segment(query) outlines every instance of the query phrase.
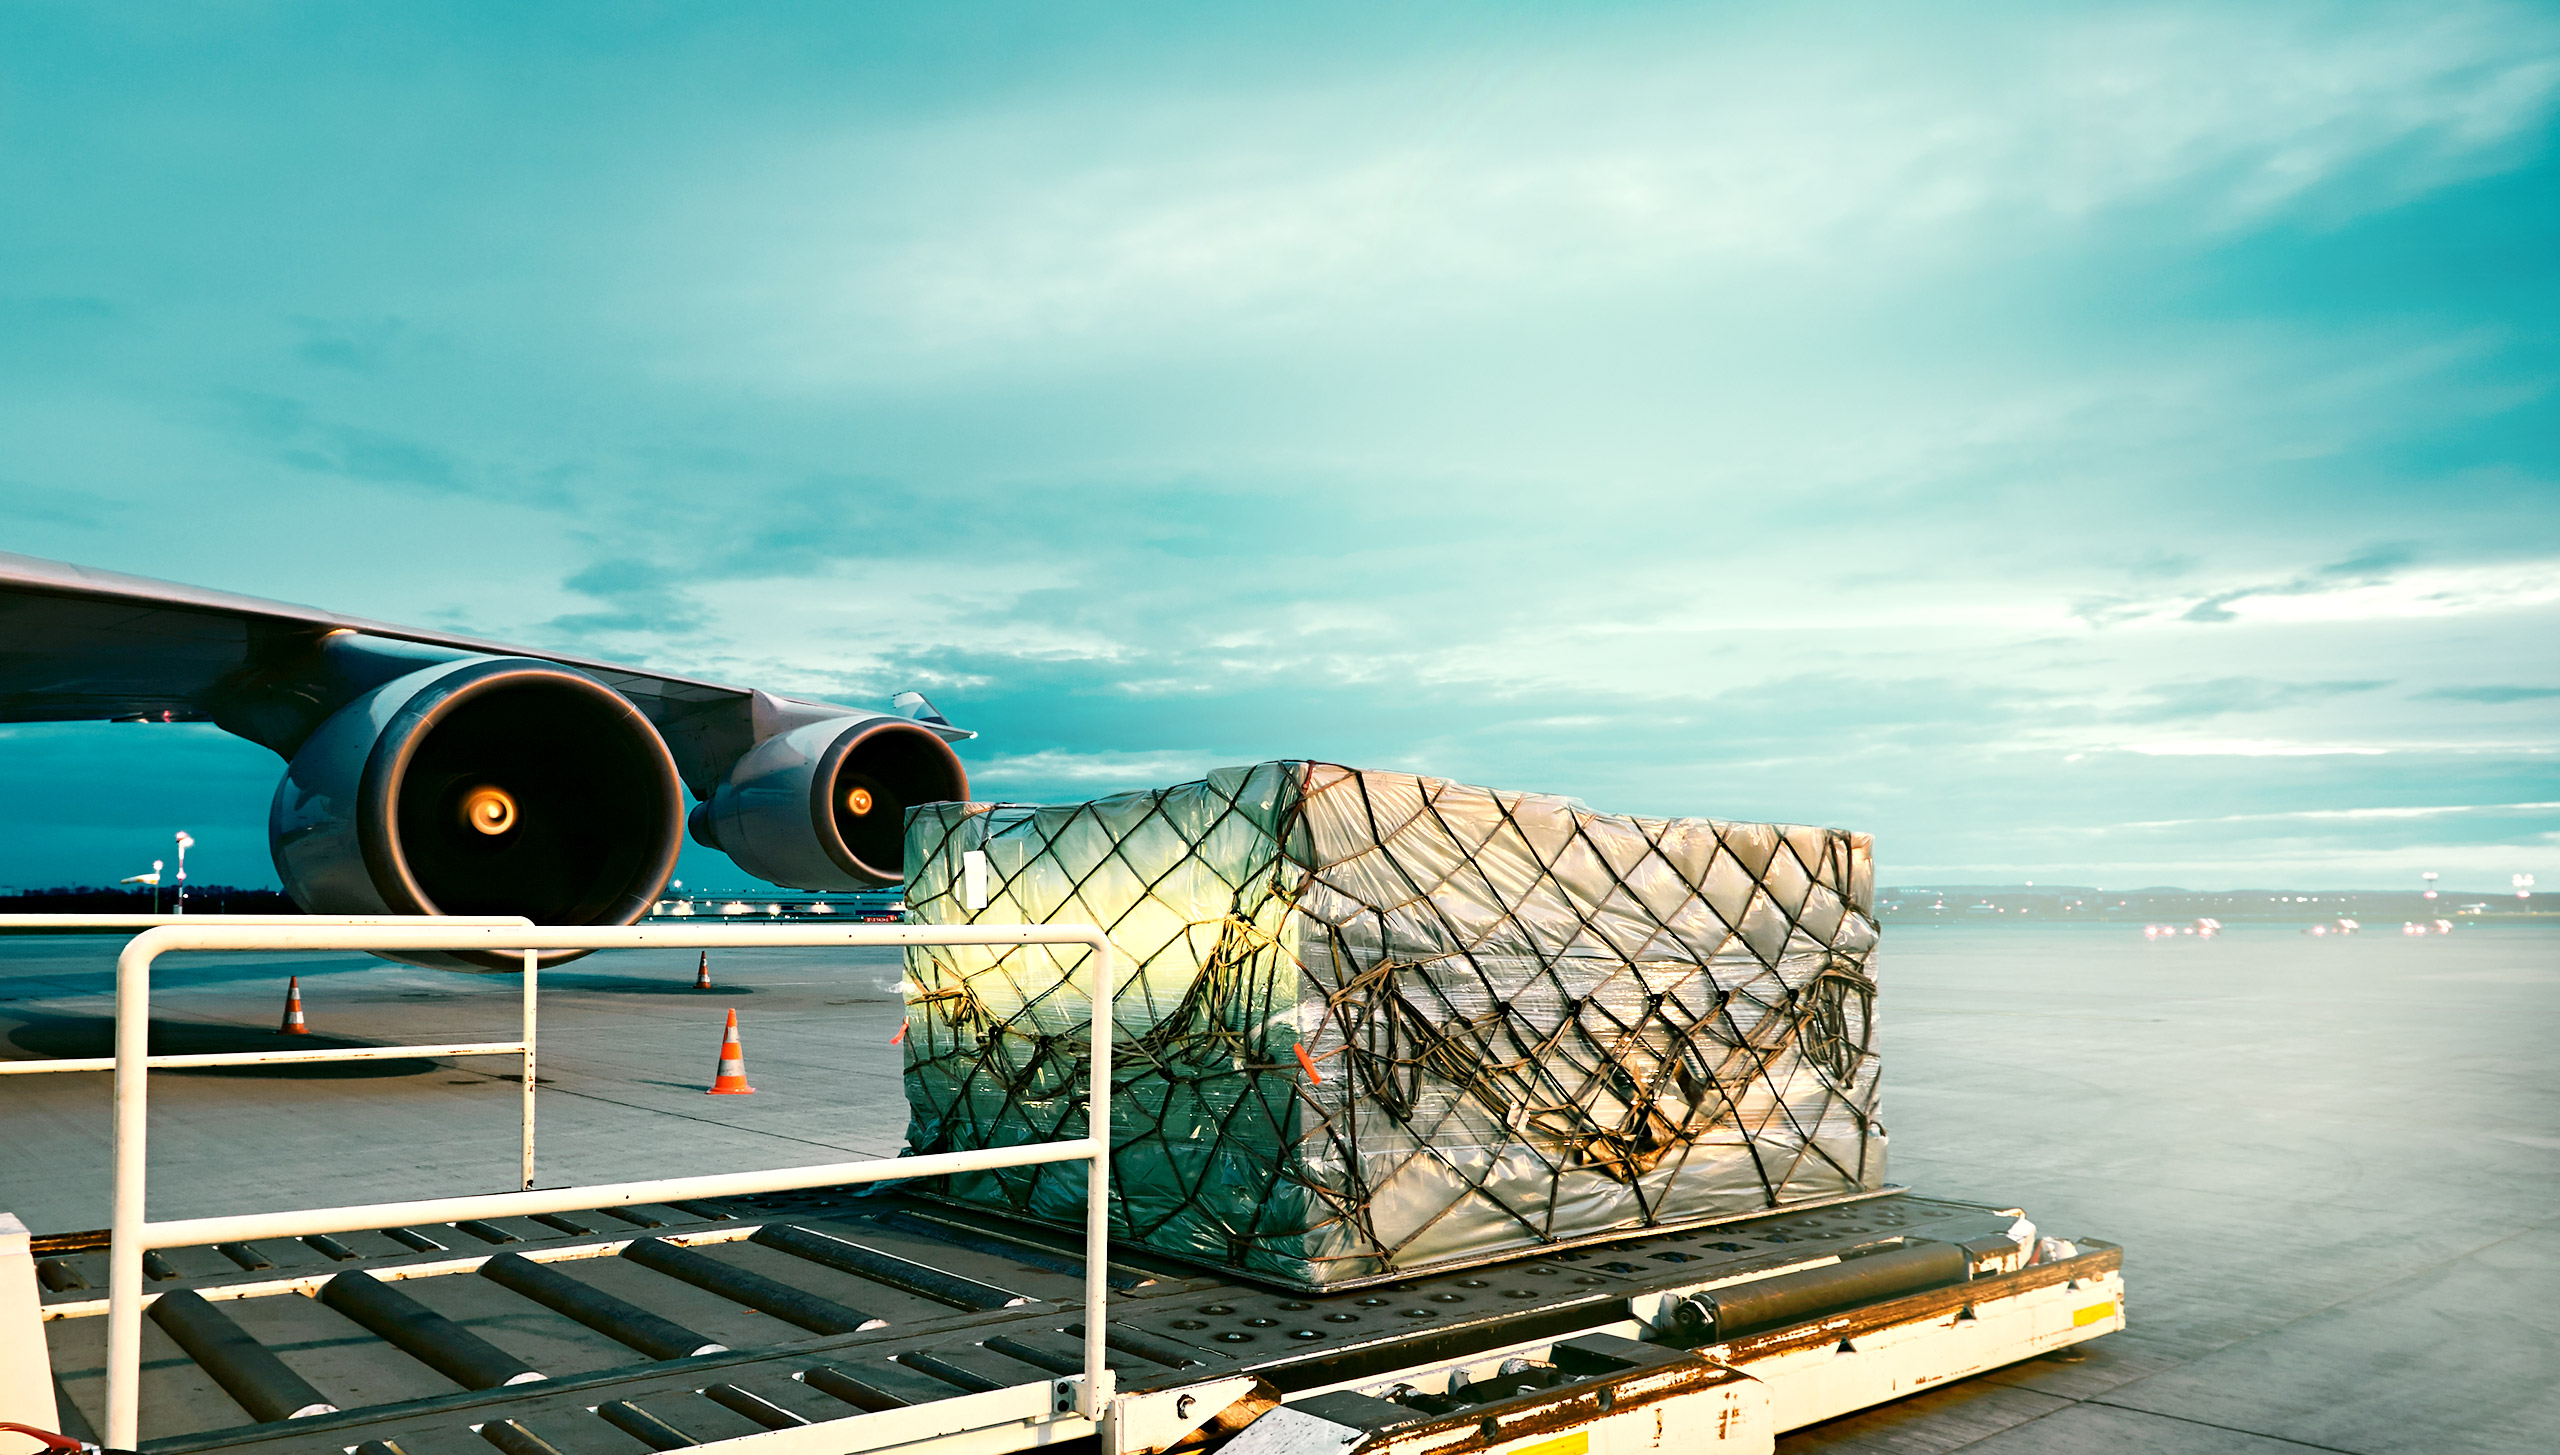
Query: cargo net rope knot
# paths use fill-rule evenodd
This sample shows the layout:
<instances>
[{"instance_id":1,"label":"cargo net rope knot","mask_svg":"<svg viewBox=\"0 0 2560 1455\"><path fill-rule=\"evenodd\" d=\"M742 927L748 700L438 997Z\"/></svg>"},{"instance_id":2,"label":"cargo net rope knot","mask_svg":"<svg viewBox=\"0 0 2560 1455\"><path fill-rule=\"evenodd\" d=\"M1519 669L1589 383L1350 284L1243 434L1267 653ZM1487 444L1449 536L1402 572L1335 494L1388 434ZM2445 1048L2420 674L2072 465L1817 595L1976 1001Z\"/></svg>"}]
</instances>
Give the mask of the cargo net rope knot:
<instances>
[{"instance_id":1,"label":"cargo net rope knot","mask_svg":"<svg viewBox=\"0 0 2560 1455\"><path fill-rule=\"evenodd\" d=\"M1119 958L1113 1063L1114 1236L1143 1247L1298 1288L1338 1288L1600 1236L1870 1190L1881 1185L1870 841L1840 830L1597 814L1567 799L1286 760L1215 772L1197 782L1070 805L927 804L908 816L908 913L921 924L1089 922L1104 927ZM1091 981L1082 948L911 946L911 1032L904 1046L913 1153L1007 1146L1084 1135ZM1085 1165L1066 1163L949 1177L942 1195L1074 1227L1083 1217ZM987 856L987 906L964 907L964 854Z\"/></svg>"}]
</instances>

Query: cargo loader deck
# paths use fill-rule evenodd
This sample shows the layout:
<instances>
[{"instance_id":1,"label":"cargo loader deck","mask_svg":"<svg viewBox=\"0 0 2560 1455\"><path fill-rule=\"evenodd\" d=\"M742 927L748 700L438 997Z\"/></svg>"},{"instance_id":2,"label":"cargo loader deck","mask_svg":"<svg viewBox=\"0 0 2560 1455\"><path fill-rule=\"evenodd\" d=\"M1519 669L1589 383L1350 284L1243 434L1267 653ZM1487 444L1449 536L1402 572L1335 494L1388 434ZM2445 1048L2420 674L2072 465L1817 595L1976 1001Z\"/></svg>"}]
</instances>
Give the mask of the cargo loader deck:
<instances>
[{"instance_id":1,"label":"cargo loader deck","mask_svg":"<svg viewBox=\"0 0 2560 1455\"><path fill-rule=\"evenodd\" d=\"M1084 1265L1073 1235L900 1194L792 1193L168 1250L150 1256L141 1407L144 1451L324 1455L605 1455L711 1446L750 1455L842 1455L880 1449L998 1452L1074 1443L1104 1451L1513 1451L1560 1455L1655 1449L1767 1450L1779 1433L2122 1328L2120 1252L2098 1241L2037 1263L2017 1212L1887 1193L1317 1296L1279 1292L1131 1252L1117 1253L1105 1326L1118 1388L1101 1423L1077 1415ZM43 1327L66 1432L92 1441L101 1404L106 1272L103 1237L36 1240Z\"/></svg>"}]
</instances>

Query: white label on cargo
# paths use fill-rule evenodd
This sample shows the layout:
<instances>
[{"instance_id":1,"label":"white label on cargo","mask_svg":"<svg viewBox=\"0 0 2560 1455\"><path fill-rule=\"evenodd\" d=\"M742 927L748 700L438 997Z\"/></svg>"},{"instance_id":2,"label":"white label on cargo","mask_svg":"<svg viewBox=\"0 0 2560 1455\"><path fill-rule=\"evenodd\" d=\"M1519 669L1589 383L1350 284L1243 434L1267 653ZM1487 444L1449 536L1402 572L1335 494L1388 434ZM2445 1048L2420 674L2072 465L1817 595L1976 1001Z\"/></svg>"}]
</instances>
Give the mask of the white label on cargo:
<instances>
[{"instance_id":1,"label":"white label on cargo","mask_svg":"<svg viewBox=\"0 0 2560 1455\"><path fill-rule=\"evenodd\" d=\"M987 858L982 850L970 850L963 853L963 887L965 907L972 911L984 910L987 902Z\"/></svg>"}]
</instances>

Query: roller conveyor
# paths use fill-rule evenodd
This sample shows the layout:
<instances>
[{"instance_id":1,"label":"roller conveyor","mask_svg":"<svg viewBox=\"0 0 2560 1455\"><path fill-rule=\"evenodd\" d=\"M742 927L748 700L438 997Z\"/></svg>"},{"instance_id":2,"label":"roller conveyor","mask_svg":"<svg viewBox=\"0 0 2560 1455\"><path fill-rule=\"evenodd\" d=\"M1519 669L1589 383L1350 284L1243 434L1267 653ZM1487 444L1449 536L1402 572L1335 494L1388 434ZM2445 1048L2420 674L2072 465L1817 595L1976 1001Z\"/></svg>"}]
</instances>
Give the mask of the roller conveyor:
<instances>
[{"instance_id":1,"label":"roller conveyor","mask_svg":"<svg viewBox=\"0 0 2560 1455\"><path fill-rule=\"evenodd\" d=\"M820 1449L813 1427L1072 1379L1082 1371L1082 1260L1069 1235L913 1197L816 1192L233 1245L169 1249L145 1334L141 1435L151 1455L201 1451L622 1454L765 1438L777 1455ZM1292 1429L1342 1450L1509 1448L1540 1429L1582 1432L1583 1449L1654 1448L1602 1433L1639 1406L1658 1433L1713 1415L1723 1448L1764 1449L1776 1432L2121 1327L2120 1256L2106 1244L2029 1266L2014 1212L1895 1193L1613 1242L1327 1295L1276 1291L1121 1250L1104 1325L1127 1427L1110 1433L1114 1448L1294 1449ZM104 1239L40 1238L37 1277L67 1432L90 1438L103 1404ZM968 1436L970 1450L1024 1449L1057 1438L1036 1423Z\"/></svg>"}]
</instances>

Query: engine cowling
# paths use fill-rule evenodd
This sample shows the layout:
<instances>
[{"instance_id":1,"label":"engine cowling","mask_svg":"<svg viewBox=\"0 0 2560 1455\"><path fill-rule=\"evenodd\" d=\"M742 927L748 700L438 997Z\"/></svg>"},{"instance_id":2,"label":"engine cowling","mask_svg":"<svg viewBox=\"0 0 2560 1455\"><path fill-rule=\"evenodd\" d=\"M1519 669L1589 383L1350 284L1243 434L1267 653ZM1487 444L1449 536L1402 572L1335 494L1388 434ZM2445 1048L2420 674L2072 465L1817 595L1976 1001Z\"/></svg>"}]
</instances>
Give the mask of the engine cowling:
<instances>
[{"instance_id":1,"label":"engine cowling","mask_svg":"<svg viewBox=\"0 0 2560 1455\"><path fill-rule=\"evenodd\" d=\"M638 919L673 874L684 814L681 784L667 748L654 727L622 696L582 673L534 659L481 657L438 663L373 687L330 716L294 751L271 808L271 850L285 889L310 913L520 915L546 925L619 925ZM396 957L454 967L514 969L521 956L439 952ZM545 963L576 958L582 951L554 951Z\"/></svg>"},{"instance_id":2,"label":"engine cowling","mask_svg":"<svg viewBox=\"0 0 2560 1455\"><path fill-rule=\"evenodd\" d=\"M708 800L696 806L690 818L694 838L729 855L745 871L771 883L807 890L853 890L895 883L903 878L904 811L918 804L967 798L967 772L944 739L910 719L886 715L824 717L766 738L744 754Z\"/></svg>"}]
</instances>

